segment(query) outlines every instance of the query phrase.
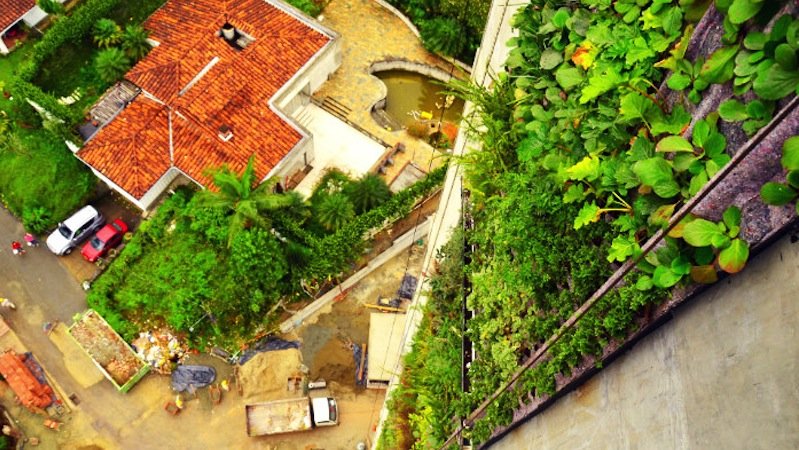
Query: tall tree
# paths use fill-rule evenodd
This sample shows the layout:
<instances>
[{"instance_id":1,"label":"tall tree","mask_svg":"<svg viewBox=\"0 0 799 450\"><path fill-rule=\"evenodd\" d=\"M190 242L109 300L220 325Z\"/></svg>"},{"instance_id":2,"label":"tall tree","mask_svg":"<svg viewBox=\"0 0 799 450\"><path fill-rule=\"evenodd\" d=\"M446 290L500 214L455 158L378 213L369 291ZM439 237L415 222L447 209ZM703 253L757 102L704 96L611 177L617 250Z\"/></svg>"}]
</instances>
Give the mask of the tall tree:
<instances>
[{"instance_id":1,"label":"tall tree","mask_svg":"<svg viewBox=\"0 0 799 450\"><path fill-rule=\"evenodd\" d=\"M94 67L100 80L107 83L112 83L123 76L130 66L130 61L121 50L114 48L108 48L99 52L95 58L94 63Z\"/></svg>"},{"instance_id":2,"label":"tall tree","mask_svg":"<svg viewBox=\"0 0 799 450\"><path fill-rule=\"evenodd\" d=\"M94 26L93 33L93 41L101 48L108 48L120 42L122 35L122 31L118 24L109 18L98 19Z\"/></svg>"},{"instance_id":3,"label":"tall tree","mask_svg":"<svg viewBox=\"0 0 799 450\"><path fill-rule=\"evenodd\" d=\"M255 155L252 155L242 175L238 175L225 166L212 171L213 181L216 190L207 189L199 193L201 206L223 210L230 214L230 219L228 233L228 247L237 233L244 229L257 226L267 230L271 229L271 220L267 214L279 210L301 205L303 200L295 191L280 194L272 191L277 181L274 177L253 188L256 182L254 168Z\"/></svg>"},{"instance_id":4,"label":"tall tree","mask_svg":"<svg viewBox=\"0 0 799 450\"><path fill-rule=\"evenodd\" d=\"M463 26L459 21L454 18L448 17L436 17L422 23L419 30L424 45L428 50L448 56L457 56L467 47L467 36Z\"/></svg>"},{"instance_id":5,"label":"tall tree","mask_svg":"<svg viewBox=\"0 0 799 450\"><path fill-rule=\"evenodd\" d=\"M391 191L383 178L376 174L368 173L356 181L351 182L344 187L343 191L352 203L357 214L361 214L386 202L391 196Z\"/></svg>"},{"instance_id":6,"label":"tall tree","mask_svg":"<svg viewBox=\"0 0 799 450\"><path fill-rule=\"evenodd\" d=\"M315 218L327 231L336 231L348 222L354 218L355 214L354 208L348 197L341 193L336 193L322 197L315 206Z\"/></svg>"},{"instance_id":7,"label":"tall tree","mask_svg":"<svg viewBox=\"0 0 799 450\"><path fill-rule=\"evenodd\" d=\"M149 32L140 25L127 25L121 39L121 46L128 57L130 57L133 61L137 61L141 59L149 52L152 47L148 42Z\"/></svg>"}]
</instances>

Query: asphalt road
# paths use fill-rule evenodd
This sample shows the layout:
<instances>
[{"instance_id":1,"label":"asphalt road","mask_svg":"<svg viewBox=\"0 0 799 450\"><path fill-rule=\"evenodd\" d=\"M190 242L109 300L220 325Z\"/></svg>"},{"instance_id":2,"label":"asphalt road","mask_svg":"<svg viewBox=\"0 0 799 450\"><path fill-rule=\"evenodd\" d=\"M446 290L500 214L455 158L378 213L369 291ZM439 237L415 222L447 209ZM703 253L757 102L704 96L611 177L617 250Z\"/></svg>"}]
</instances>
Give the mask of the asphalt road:
<instances>
[{"instance_id":1,"label":"asphalt road","mask_svg":"<svg viewBox=\"0 0 799 450\"><path fill-rule=\"evenodd\" d=\"M64 355L42 328L45 322L57 320L67 325L71 323L73 314L86 310L85 294L79 284L61 263L60 258L50 253L44 244L37 248L28 247L25 255L19 256L12 254L11 240L23 241L24 228L7 210L0 210L0 297L7 297L17 306L15 311L3 310L2 315L24 346L31 351L67 397L75 392L80 400L79 409L89 414L93 421L93 429L117 429L117 424L109 423L109 412L124 410L123 396L117 393L110 383L104 381L87 388L82 387L69 372ZM97 370L89 365L84 370Z\"/></svg>"}]
</instances>

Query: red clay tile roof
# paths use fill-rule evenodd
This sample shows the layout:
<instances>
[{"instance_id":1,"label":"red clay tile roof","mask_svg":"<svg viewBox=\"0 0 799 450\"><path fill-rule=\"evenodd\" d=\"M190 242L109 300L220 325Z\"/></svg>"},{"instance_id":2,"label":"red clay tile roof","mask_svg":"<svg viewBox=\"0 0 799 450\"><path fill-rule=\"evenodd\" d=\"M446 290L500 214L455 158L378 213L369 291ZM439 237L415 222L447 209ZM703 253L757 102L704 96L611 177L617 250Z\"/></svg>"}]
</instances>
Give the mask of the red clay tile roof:
<instances>
[{"instance_id":1,"label":"red clay tile roof","mask_svg":"<svg viewBox=\"0 0 799 450\"><path fill-rule=\"evenodd\" d=\"M262 180L300 141L303 135L269 108L268 100L331 39L264 0L171 0L147 20L145 25L159 45L129 71L126 77L160 102L140 96L97 134L77 155L136 198L141 198L170 166L169 141L169 117L172 123L173 165L203 185L211 183L205 170L227 164L233 171L242 172L251 154L256 153L256 178ZM217 34L226 21L256 39L242 50L235 50ZM217 130L224 125L231 129L234 136L227 142L223 142Z\"/></svg>"},{"instance_id":2,"label":"red clay tile roof","mask_svg":"<svg viewBox=\"0 0 799 450\"><path fill-rule=\"evenodd\" d=\"M20 19L22 15L26 13L35 6L35 0L0 0L0 31L4 30Z\"/></svg>"}]
</instances>

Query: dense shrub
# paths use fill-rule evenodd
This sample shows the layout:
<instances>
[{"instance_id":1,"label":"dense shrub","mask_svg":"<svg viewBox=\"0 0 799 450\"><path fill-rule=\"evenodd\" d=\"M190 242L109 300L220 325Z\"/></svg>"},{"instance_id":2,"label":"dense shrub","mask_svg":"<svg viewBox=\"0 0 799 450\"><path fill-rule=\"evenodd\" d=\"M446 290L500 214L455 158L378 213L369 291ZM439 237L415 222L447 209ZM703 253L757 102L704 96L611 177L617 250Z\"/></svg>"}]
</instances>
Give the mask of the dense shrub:
<instances>
[{"instance_id":1,"label":"dense shrub","mask_svg":"<svg viewBox=\"0 0 799 450\"><path fill-rule=\"evenodd\" d=\"M128 338L134 336L136 324L145 320L166 325L179 332L188 332L192 326L191 337L198 346L211 342L230 345L260 329L274 326L283 303L303 296L302 280L324 280L341 272L359 255L368 231L407 213L414 203L441 183L445 169L439 169L378 207L344 224L332 235L319 235L308 229L307 217L297 206L267 213L270 227L249 226L238 232L229 241L232 212L207 206L206 195L195 195L187 190L180 190L161 205L154 216L143 223L138 231L105 273L95 283L87 298L89 305L106 317L115 329Z\"/></svg>"},{"instance_id":2,"label":"dense shrub","mask_svg":"<svg viewBox=\"0 0 799 450\"><path fill-rule=\"evenodd\" d=\"M482 36L491 2L487 0L387 0L405 14L419 30L423 43L429 50L453 57L468 64L471 64Z\"/></svg>"},{"instance_id":3,"label":"dense shrub","mask_svg":"<svg viewBox=\"0 0 799 450\"><path fill-rule=\"evenodd\" d=\"M19 128L14 131L14 138L8 147L0 150L0 164L5 169L0 172L0 190L3 202L14 215L21 217L27 229L36 233L42 233L54 227L57 221L62 219L86 202L93 190L96 180L88 169L68 151L62 140L45 130L30 130Z\"/></svg>"}]
</instances>

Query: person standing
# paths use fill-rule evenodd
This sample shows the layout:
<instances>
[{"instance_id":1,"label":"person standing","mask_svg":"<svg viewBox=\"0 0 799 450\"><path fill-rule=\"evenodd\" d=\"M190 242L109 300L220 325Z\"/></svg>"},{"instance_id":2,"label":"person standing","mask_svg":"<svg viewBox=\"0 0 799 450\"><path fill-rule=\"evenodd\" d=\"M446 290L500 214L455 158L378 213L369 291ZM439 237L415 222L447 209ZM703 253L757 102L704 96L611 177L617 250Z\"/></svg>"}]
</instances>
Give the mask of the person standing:
<instances>
[{"instance_id":1,"label":"person standing","mask_svg":"<svg viewBox=\"0 0 799 450\"><path fill-rule=\"evenodd\" d=\"M39 242L37 238L32 234L31 233L27 233L24 235L24 239L29 247L37 247L39 246Z\"/></svg>"},{"instance_id":2,"label":"person standing","mask_svg":"<svg viewBox=\"0 0 799 450\"><path fill-rule=\"evenodd\" d=\"M25 251L21 243L17 241L12 241L11 245L13 254L16 255L20 255L24 254Z\"/></svg>"}]
</instances>

